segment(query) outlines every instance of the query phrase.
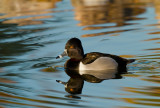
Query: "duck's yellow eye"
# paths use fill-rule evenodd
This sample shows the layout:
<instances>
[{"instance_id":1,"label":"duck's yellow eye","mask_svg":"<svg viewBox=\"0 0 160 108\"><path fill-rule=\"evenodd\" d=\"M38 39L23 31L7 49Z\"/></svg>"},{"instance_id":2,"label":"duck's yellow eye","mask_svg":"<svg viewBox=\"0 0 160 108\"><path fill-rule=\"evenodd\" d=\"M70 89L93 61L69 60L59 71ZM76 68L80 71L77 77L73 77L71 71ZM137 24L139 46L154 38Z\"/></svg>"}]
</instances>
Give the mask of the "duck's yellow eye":
<instances>
[{"instance_id":1,"label":"duck's yellow eye","mask_svg":"<svg viewBox=\"0 0 160 108\"><path fill-rule=\"evenodd\" d=\"M70 48L75 48L72 46L70 46Z\"/></svg>"}]
</instances>

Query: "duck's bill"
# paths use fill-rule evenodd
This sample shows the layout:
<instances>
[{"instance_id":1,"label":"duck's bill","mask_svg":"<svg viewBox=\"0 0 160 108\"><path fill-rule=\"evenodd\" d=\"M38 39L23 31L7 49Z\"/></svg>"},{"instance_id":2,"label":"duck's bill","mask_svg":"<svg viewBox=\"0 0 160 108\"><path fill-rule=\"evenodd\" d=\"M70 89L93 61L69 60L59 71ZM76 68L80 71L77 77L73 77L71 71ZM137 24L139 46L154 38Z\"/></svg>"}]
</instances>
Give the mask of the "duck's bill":
<instances>
[{"instance_id":1,"label":"duck's bill","mask_svg":"<svg viewBox=\"0 0 160 108\"><path fill-rule=\"evenodd\" d=\"M65 56L67 56L67 50L65 49L63 53L60 55L56 57L56 59L61 58Z\"/></svg>"}]
</instances>

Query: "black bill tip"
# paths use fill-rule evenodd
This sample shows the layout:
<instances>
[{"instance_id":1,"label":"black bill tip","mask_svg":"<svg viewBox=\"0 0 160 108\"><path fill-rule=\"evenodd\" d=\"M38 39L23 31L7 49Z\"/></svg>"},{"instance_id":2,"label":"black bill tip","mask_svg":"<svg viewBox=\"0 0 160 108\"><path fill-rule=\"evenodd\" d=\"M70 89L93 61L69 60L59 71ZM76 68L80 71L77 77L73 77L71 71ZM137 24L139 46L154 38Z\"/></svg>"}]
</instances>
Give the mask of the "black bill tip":
<instances>
[{"instance_id":1,"label":"black bill tip","mask_svg":"<svg viewBox=\"0 0 160 108\"><path fill-rule=\"evenodd\" d=\"M56 59L60 58L60 56L57 56Z\"/></svg>"}]
</instances>

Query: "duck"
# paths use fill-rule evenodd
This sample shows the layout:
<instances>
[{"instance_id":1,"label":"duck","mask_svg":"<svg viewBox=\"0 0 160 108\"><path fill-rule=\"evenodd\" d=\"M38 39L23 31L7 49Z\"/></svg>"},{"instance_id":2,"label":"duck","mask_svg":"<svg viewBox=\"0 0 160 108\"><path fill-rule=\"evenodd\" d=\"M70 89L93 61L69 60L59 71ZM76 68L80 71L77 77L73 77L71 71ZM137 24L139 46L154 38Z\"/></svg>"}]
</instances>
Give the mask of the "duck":
<instances>
[{"instance_id":1,"label":"duck","mask_svg":"<svg viewBox=\"0 0 160 108\"><path fill-rule=\"evenodd\" d=\"M127 64L131 63L135 61L135 59L128 59L115 55L106 53L96 52L92 52L84 54L84 51L82 45L81 40L75 37L68 40L65 46L64 52L56 57L56 59L61 58L65 56L69 56L70 58L70 59L66 61L64 65L65 69L74 70L82 71L80 72L83 73L85 71L89 71L94 70L94 71L111 70L115 70L120 73L127 72Z\"/></svg>"}]
</instances>

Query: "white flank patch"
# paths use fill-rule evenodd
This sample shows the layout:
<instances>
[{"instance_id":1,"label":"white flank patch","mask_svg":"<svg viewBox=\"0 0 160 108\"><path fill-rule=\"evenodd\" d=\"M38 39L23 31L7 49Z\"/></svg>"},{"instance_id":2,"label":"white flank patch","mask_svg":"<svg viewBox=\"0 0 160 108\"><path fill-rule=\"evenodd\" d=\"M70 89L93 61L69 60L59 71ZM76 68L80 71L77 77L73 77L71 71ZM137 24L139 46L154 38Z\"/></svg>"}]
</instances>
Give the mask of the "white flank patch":
<instances>
[{"instance_id":1,"label":"white flank patch","mask_svg":"<svg viewBox=\"0 0 160 108\"><path fill-rule=\"evenodd\" d=\"M85 65L81 62L80 61L79 70L104 70L113 69L117 69L118 65L118 64L114 59L107 57L101 57L95 60L95 61L90 64L87 64Z\"/></svg>"},{"instance_id":2,"label":"white flank patch","mask_svg":"<svg viewBox=\"0 0 160 108\"><path fill-rule=\"evenodd\" d=\"M96 78L103 79L110 79L115 77L115 75L117 72L118 63L113 59L108 57L101 57L99 58L90 64L88 64L84 65L81 61L79 67L79 71L80 75L86 74L95 76Z\"/></svg>"}]
</instances>

